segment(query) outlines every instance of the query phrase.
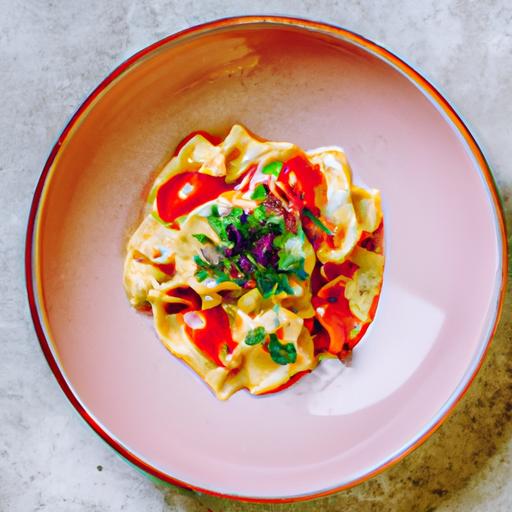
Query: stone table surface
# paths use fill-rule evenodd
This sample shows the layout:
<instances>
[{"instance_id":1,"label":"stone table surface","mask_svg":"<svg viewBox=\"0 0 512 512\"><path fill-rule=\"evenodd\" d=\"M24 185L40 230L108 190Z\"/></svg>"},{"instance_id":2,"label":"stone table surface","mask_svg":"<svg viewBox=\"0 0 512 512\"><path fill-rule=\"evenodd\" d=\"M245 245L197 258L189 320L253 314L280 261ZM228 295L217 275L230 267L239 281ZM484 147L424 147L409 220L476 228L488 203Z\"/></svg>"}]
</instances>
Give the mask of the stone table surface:
<instances>
[{"instance_id":1,"label":"stone table surface","mask_svg":"<svg viewBox=\"0 0 512 512\"><path fill-rule=\"evenodd\" d=\"M154 484L120 459L87 428L66 400L43 358L29 317L23 275L24 238L27 215L34 187L54 139L84 96L117 64L138 49L176 30L215 18L241 14L289 14L333 22L381 42L427 74L456 105L485 148L503 198L509 224L512 218L512 3L508 0L408 0L295 0L181 0L126 1L0 0L0 202L3 212L0 228L0 287L4 296L0 313L0 512L46 511L50 512L243 511L263 510L332 511L512 511L512 346L511 295L509 290L500 327L482 371L456 411L431 439L400 463L379 476L351 490L323 500L293 505L251 505L234 503Z\"/></svg>"}]
</instances>

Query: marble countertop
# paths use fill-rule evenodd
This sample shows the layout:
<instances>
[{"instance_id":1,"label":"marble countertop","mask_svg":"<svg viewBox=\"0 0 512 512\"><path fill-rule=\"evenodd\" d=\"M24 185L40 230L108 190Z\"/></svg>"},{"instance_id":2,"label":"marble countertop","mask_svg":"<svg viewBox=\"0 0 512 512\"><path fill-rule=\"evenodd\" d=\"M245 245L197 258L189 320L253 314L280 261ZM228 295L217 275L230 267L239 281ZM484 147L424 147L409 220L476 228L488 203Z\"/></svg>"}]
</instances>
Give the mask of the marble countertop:
<instances>
[{"instance_id":1,"label":"marble countertop","mask_svg":"<svg viewBox=\"0 0 512 512\"><path fill-rule=\"evenodd\" d=\"M0 0L0 200L4 213L0 231L0 284L4 294L0 317L0 511L98 512L143 511L215 512L261 510L424 512L443 511L512 511L512 296L509 290L500 327L482 371L456 411L429 441L387 472L351 490L319 501L295 505L252 505L233 503L154 484L120 459L87 428L64 397L42 355L29 317L23 275L24 239L27 215L33 190L49 150L61 128L87 93L115 66L134 51L176 30L215 18L239 14L291 14L335 23L363 34L397 52L433 80L455 104L485 148L502 195L509 224L512 219L512 6L508 0L461 1L351 0L280 0L184 0L59 2L54 0Z\"/></svg>"}]
</instances>

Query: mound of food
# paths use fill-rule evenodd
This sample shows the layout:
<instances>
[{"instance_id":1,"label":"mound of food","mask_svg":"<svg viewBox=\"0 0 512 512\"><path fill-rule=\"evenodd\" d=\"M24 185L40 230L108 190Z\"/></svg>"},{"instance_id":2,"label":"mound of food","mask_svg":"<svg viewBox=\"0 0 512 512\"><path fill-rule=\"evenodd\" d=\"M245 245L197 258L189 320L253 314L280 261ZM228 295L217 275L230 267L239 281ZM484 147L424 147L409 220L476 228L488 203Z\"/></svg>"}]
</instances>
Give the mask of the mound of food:
<instances>
[{"instance_id":1,"label":"mound of food","mask_svg":"<svg viewBox=\"0 0 512 512\"><path fill-rule=\"evenodd\" d=\"M159 338L174 355L182 359L202 377L220 399L226 399L239 389L246 388L254 395L282 390L315 368L324 357L347 358L374 318L381 288L384 264L382 211L379 192L354 185L345 153L337 146L305 151L291 143L267 141L253 135L240 125L235 125L223 140L203 132L194 132L184 139L156 179L149 195L146 216L129 241L124 270L124 286L132 307L151 311Z\"/></svg>"}]
</instances>

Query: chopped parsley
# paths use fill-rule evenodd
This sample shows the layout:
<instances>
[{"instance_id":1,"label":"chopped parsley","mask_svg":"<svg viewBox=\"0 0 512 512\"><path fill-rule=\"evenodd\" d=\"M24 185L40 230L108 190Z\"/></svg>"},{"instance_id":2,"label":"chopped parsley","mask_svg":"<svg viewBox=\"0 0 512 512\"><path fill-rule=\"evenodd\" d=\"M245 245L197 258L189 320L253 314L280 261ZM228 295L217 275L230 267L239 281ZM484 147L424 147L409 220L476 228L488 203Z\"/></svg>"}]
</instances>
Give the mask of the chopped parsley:
<instances>
[{"instance_id":1,"label":"chopped parsley","mask_svg":"<svg viewBox=\"0 0 512 512\"><path fill-rule=\"evenodd\" d=\"M193 259L197 266L201 268L208 268L209 266L208 262L207 262L200 257L199 255L195 255Z\"/></svg>"},{"instance_id":2,"label":"chopped parsley","mask_svg":"<svg viewBox=\"0 0 512 512\"><path fill-rule=\"evenodd\" d=\"M193 234L192 236L198 240L199 242L204 244L212 241L210 239L207 235L203 234Z\"/></svg>"},{"instance_id":3,"label":"chopped parsley","mask_svg":"<svg viewBox=\"0 0 512 512\"><path fill-rule=\"evenodd\" d=\"M262 173L268 175L272 175L276 177L278 177L280 173L283 166L283 162L278 161L274 161L274 162L268 164L262 169Z\"/></svg>"},{"instance_id":4,"label":"chopped parsley","mask_svg":"<svg viewBox=\"0 0 512 512\"><path fill-rule=\"evenodd\" d=\"M289 295L294 295L294 292L289 283L288 277L285 273L280 273L271 268L264 268L256 271L255 276L257 287L264 299L266 299L274 295L278 295L279 293L283 292Z\"/></svg>"},{"instance_id":5,"label":"chopped parsley","mask_svg":"<svg viewBox=\"0 0 512 512\"><path fill-rule=\"evenodd\" d=\"M261 184L259 184L254 190L251 195L251 199L256 200L260 200L265 199L267 195L267 191L265 187Z\"/></svg>"},{"instance_id":6,"label":"chopped parsley","mask_svg":"<svg viewBox=\"0 0 512 512\"><path fill-rule=\"evenodd\" d=\"M264 327L260 326L250 331L249 331L244 341L248 345L252 346L260 343L264 341L267 335L266 331L265 331Z\"/></svg>"},{"instance_id":7,"label":"chopped parsley","mask_svg":"<svg viewBox=\"0 0 512 512\"><path fill-rule=\"evenodd\" d=\"M263 343L268 339L267 347L271 358L276 364L285 365L295 363L297 359L297 352L294 343L281 343L275 333L268 334L262 326L261 326L249 331L244 341L247 345L251 346Z\"/></svg>"},{"instance_id":8,"label":"chopped parsley","mask_svg":"<svg viewBox=\"0 0 512 512\"><path fill-rule=\"evenodd\" d=\"M204 281L209 275L207 271L205 270L199 270L195 275L196 279L200 282Z\"/></svg>"},{"instance_id":9,"label":"chopped parsley","mask_svg":"<svg viewBox=\"0 0 512 512\"><path fill-rule=\"evenodd\" d=\"M263 205L258 205L260 206L256 207L252 214L252 217L259 223L263 222L267 219L268 215L267 215L265 206Z\"/></svg>"},{"instance_id":10,"label":"chopped parsley","mask_svg":"<svg viewBox=\"0 0 512 512\"><path fill-rule=\"evenodd\" d=\"M268 346L269 352L272 360L278 364L282 365L286 365L291 363L295 363L297 359L297 354L296 349L293 343L281 343L278 338L276 334L273 333L269 335L270 340Z\"/></svg>"},{"instance_id":11,"label":"chopped parsley","mask_svg":"<svg viewBox=\"0 0 512 512\"><path fill-rule=\"evenodd\" d=\"M300 280L305 280L308 276L304 269L305 255L304 248L305 236L303 230L299 228L297 234L286 232L274 240L274 245L280 249L279 254L278 269L282 271L295 273Z\"/></svg>"}]
</instances>

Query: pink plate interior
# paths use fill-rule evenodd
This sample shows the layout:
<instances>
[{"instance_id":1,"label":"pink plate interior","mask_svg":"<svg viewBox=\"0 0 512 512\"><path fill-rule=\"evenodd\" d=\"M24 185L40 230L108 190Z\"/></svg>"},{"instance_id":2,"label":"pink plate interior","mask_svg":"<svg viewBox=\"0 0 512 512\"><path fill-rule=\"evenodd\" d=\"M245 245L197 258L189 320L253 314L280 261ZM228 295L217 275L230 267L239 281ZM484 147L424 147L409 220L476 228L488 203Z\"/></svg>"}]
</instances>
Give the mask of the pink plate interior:
<instances>
[{"instance_id":1,"label":"pink plate interior","mask_svg":"<svg viewBox=\"0 0 512 512\"><path fill-rule=\"evenodd\" d=\"M465 140L439 106L407 76L369 48L317 28L254 21L239 25L233 23L191 32L147 53L110 83L80 115L58 151L46 183L38 212L35 251L38 304L53 355L73 392L98 427L146 466L202 490L233 496L272 499L314 495L355 482L405 452L441 418L462 391L479 364L497 314L501 277L501 239L496 208L487 184ZM151 318L129 308L121 282L125 242L138 220L150 177L183 136L198 129L224 134L236 122L267 138L293 142L305 148L339 144L345 149L358 180L381 190L385 212L387 261L382 296L374 324L356 350L350 368L326 362L297 385L277 395L256 398L242 391L226 402L218 401L192 370L168 353L156 337Z\"/></svg>"}]
</instances>

